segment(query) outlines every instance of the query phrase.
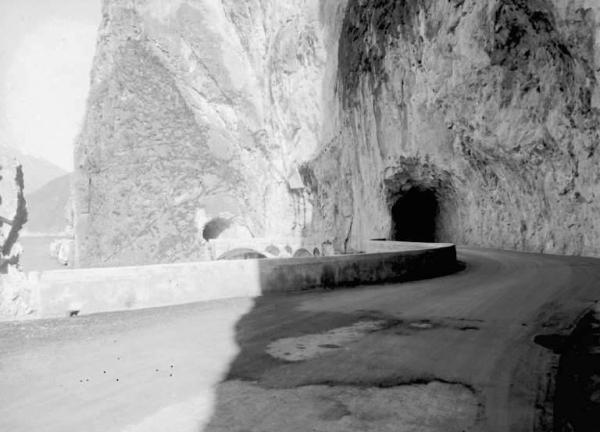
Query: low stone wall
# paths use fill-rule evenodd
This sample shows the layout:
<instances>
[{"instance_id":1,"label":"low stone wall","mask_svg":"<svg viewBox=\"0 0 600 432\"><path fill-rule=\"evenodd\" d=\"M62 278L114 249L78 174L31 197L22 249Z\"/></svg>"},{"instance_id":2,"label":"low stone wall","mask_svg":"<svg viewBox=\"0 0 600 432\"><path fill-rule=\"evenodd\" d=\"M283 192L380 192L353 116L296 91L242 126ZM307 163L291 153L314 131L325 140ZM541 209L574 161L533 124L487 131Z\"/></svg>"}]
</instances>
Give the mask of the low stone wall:
<instances>
[{"instance_id":1,"label":"low stone wall","mask_svg":"<svg viewBox=\"0 0 600 432\"><path fill-rule=\"evenodd\" d=\"M316 288L334 288L340 286L349 286L420 279L438 276L454 271L457 267L455 246L448 244L415 244L411 245L404 242L369 242L368 252L361 254L326 256L327 257L294 258L278 260L261 260L260 277L262 293L295 291ZM397 250L393 251L393 245L382 245L378 243L396 243Z\"/></svg>"},{"instance_id":2,"label":"low stone wall","mask_svg":"<svg viewBox=\"0 0 600 432\"><path fill-rule=\"evenodd\" d=\"M456 251L453 244L412 244L397 242L369 242L368 253L319 257L218 261L110 268L97 268L50 271L30 274L28 280L37 292L38 304L34 306L37 317L55 317L78 313L84 314L100 312L143 308L236 297L257 296L267 293L277 293L311 289L408 280L438 276L453 271L456 267Z\"/></svg>"}]
</instances>

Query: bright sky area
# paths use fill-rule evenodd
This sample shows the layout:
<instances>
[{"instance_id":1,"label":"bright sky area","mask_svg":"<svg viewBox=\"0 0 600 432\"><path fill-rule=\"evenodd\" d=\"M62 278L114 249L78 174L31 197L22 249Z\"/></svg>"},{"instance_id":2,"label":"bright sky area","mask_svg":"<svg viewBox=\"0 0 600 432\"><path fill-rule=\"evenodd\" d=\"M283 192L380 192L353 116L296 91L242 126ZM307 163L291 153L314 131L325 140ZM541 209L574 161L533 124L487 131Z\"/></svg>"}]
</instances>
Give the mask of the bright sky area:
<instances>
[{"instance_id":1,"label":"bright sky area","mask_svg":"<svg viewBox=\"0 0 600 432\"><path fill-rule=\"evenodd\" d=\"M95 50L96 36L101 17L101 0L0 0L0 144L15 147L25 153L43 158L69 171L73 171L73 146L84 116L91 64Z\"/></svg>"}]
</instances>

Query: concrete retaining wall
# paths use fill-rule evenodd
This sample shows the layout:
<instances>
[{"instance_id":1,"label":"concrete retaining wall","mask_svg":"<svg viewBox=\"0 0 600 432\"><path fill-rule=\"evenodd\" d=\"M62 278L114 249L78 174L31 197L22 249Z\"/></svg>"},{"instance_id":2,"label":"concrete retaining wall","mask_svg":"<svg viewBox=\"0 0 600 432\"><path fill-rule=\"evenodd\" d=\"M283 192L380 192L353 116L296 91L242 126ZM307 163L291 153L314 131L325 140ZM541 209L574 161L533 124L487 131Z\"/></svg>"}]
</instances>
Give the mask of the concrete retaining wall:
<instances>
[{"instance_id":1,"label":"concrete retaining wall","mask_svg":"<svg viewBox=\"0 0 600 432\"><path fill-rule=\"evenodd\" d=\"M38 303L35 307L39 317L67 316L73 310L82 314L170 305L209 300L237 297L256 296L266 293L288 292L323 287L332 287L427 278L449 273L456 268L456 251L453 244L413 244L398 242L368 242L369 253L320 257L217 261L127 267L82 269L51 271L30 274L29 279L37 293Z\"/></svg>"}]
</instances>

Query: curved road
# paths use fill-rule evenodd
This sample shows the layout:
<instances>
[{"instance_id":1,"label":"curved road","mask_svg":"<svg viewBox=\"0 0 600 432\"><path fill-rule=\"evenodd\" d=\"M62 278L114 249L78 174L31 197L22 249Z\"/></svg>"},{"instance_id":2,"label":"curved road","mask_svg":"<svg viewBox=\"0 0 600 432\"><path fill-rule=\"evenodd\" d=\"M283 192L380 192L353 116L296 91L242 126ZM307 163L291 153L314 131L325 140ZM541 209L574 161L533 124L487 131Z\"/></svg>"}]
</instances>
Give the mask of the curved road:
<instances>
[{"instance_id":1,"label":"curved road","mask_svg":"<svg viewBox=\"0 0 600 432\"><path fill-rule=\"evenodd\" d=\"M384 430L437 430L518 431L551 430L553 378L559 355L533 342L536 335L569 334L579 317L600 298L600 260L466 248L460 248L458 258L466 263L466 269L454 275L422 281L251 299L238 299L130 312L102 314L66 319L0 323L0 431L113 431ZM316 334L347 327L365 320L384 322L383 327L340 344L323 344L326 353L304 361L290 362L275 359L265 352L269 344L284 338ZM456 424L436 423L438 417L458 419ZM386 402L400 404L385 408Z\"/></svg>"}]
</instances>

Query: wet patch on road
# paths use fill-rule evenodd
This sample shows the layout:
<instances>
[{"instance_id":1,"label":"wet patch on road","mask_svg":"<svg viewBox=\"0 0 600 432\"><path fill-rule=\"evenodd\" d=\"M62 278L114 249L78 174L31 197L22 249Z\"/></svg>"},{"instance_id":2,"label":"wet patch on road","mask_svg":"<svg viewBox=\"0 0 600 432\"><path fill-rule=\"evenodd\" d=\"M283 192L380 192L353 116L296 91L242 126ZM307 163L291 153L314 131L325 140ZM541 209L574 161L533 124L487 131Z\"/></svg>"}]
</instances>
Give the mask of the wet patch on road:
<instances>
[{"instance_id":1,"label":"wet patch on road","mask_svg":"<svg viewBox=\"0 0 600 432\"><path fill-rule=\"evenodd\" d=\"M463 326L456 328L461 331L475 331L481 329L477 326Z\"/></svg>"},{"instance_id":2,"label":"wet patch on road","mask_svg":"<svg viewBox=\"0 0 600 432\"><path fill-rule=\"evenodd\" d=\"M374 331L365 333L354 342L359 343L368 335L379 334L402 323L401 319L373 310L359 310L351 313L329 312L311 312L298 309L293 295L279 298L258 298L252 314L243 317L236 326L236 342L240 349L227 374L226 380L240 379L254 381L262 381L266 374L273 375L273 370L298 366L307 362L294 360L292 351L279 349L280 356L273 356L267 352L267 347L275 348L281 339L293 339L309 336L325 334L340 328L351 327L360 322L374 322L378 323ZM313 346L319 354L308 361L313 362L324 357L328 358L336 353L344 353L352 342L340 342L336 340L320 338ZM292 346L293 351L305 351L307 345L299 342L305 349L298 349L297 344ZM284 374L289 377L293 372L289 371ZM324 356L325 352L331 355ZM300 356L306 356L306 352Z\"/></svg>"},{"instance_id":3,"label":"wet patch on road","mask_svg":"<svg viewBox=\"0 0 600 432\"><path fill-rule=\"evenodd\" d=\"M264 350L273 358L290 362L298 362L308 360L340 350L358 341L371 333L380 332L391 329L396 336L409 336L417 332L446 328L462 331L478 331L480 326L470 325L457 325L439 321L434 321L427 319L420 319L405 321L394 318L377 317L375 311L369 311L368 315L363 316L373 318L369 319L364 318L351 325L332 329L325 332L278 339L272 342Z\"/></svg>"},{"instance_id":4,"label":"wet patch on road","mask_svg":"<svg viewBox=\"0 0 600 432\"><path fill-rule=\"evenodd\" d=\"M217 402L212 420L206 428L206 432L216 432L234 430L284 431L295 432L314 430L335 432L370 431L391 431L456 432L468 430L475 424L480 407L476 396L470 388L461 384L447 383L433 380L425 383L401 385L389 387L340 385L312 385L283 389L265 389L254 383L239 381L229 381L219 386Z\"/></svg>"},{"instance_id":5,"label":"wet patch on road","mask_svg":"<svg viewBox=\"0 0 600 432\"><path fill-rule=\"evenodd\" d=\"M340 349L362 338L368 334L389 327L389 322L385 320L367 320L357 322L351 326L341 327L322 333L312 334L295 337L282 338L271 343L267 346L266 351L268 354L275 358L292 362L303 361Z\"/></svg>"},{"instance_id":6,"label":"wet patch on road","mask_svg":"<svg viewBox=\"0 0 600 432\"><path fill-rule=\"evenodd\" d=\"M414 333L420 331L442 329L452 329L462 331L479 331L481 326L473 324L467 324L467 322L474 322L478 323L482 320L445 319L434 321L427 319L421 319L419 320L411 320L402 325L398 326L396 334L404 336L408 336Z\"/></svg>"},{"instance_id":7,"label":"wet patch on road","mask_svg":"<svg viewBox=\"0 0 600 432\"><path fill-rule=\"evenodd\" d=\"M410 345L409 338L423 336L427 333L452 331L461 333L468 338L477 331L480 321L455 318L434 319L426 316L403 317L368 308L345 312L312 312L298 308L297 296L258 298L252 313L242 318L236 326L236 342L240 350L230 366L224 381L242 380L256 382L267 388L277 388L335 382L354 385L358 381L367 384L389 379L406 382L422 377L424 373L403 367L403 360L411 356L405 349ZM348 332L342 332L342 340L338 340L338 329L353 328L359 322L369 322L377 324L347 339Z\"/></svg>"}]
</instances>

